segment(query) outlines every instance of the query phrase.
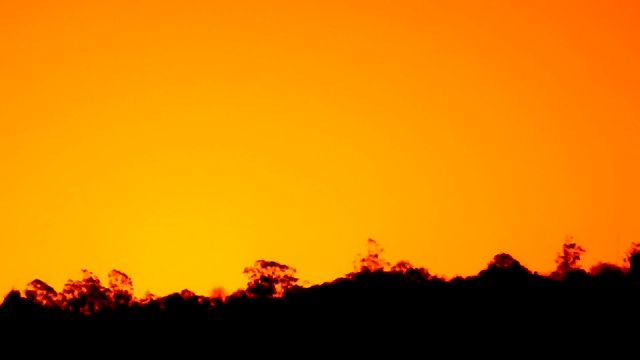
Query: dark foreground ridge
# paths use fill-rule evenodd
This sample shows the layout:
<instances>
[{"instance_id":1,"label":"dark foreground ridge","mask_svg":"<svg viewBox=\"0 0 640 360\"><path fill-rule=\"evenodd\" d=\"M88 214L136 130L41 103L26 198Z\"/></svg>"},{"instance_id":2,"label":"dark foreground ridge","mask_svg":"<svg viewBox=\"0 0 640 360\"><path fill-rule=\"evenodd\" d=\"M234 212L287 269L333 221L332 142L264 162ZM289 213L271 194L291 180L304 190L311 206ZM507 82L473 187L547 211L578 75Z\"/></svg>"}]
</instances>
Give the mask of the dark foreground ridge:
<instances>
[{"instance_id":1,"label":"dark foreground ridge","mask_svg":"<svg viewBox=\"0 0 640 360\"><path fill-rule=\"evenodd\" d=\"M353 272L333 281L309 287L298 286L294 268L272 261L260 260L243 272L250 278L246 288L229 295L200 296L186 290L163 297L134 298L131 278L116 269L109 274L109 284L104 286L96 276L85 270L83 280L70 280L60 293L36 278L24 291L10 291L0 307L0 320L6 344L32 344L28 351L52 352L47 343L69 346L87 357L97 354L141 354L147 356L194 353L214 357L226 356L313 357L320 353L364 357L399 357L406 352L418 356L452 357L485 354L502 357L512 354L520 357L538 352L546 356L575 356L600 352L609 358L617 351L637 353L635 342L640 334L640 248L636 243L627 255L626 268L602 263L586 271L580 268L579 261L584 249L567 240L557 258L557 270L548 275L541 275L526 268L508 254L498 254L475 276L445 280L405 261L392 265L382 258L382 249L370 239L368 254L358 261Z\"/></svg>"}]
</instances>

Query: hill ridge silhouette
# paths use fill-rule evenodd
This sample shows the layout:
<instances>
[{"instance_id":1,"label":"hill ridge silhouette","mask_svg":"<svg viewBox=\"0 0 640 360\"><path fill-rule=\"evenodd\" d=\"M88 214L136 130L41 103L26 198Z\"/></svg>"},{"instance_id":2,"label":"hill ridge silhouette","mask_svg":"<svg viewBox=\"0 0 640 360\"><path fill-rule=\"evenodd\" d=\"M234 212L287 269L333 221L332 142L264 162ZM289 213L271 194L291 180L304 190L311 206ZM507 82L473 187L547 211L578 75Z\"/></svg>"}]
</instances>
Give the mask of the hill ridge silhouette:
<instances>
[{"instance_id":1,"label":"hill ridge silhouette","mask_svg":"<svg viewBox=\"0 0 640 360\"><path fill-rule=\"evenodd\" d=\"M384 252L374 240L368 239L368 253L354 263L354 271L334 280L306 287L300 285L294 268L274 261L260 260L243 270L248 279L247 287L226 296L221 292L206 297L185 289L160 298L149 293L143 298L133 297L133 281L122 271L112 270L105 285L91 271L83 270L83 280L69 280L60 292L38 279L31 281L24 291L12 290L0 306L0 324L15 331L7 338L26 339L37 342L46 339L83 339L84 346L93 342L98 335L137 341L139 348L162 353L163 349L196 349L212 342L224 347L239 339L251 343L251 349L272 348L275 344L317 347L321 343L327 348L339 347L358 348L357 343L347 339L363 338L375 343L378 348L387 347L398 351L427 346L445 350L447 341L478 341L489 350L505 341L524 347L549 347L559 339L573 338L601 345L621 340L611 336L624 329L627 336L637 336L640 317L640 246L634 243L628 254L624 267L602 262L585 271L579 266L580 256L586 251L570 239L566 240L556 259L557 269L547 276L532 272L507 253L498 253L478 275L446 279L429 273L426 268L413 266L406 260L392 265L384 259ZM377 352L373 349L360 349L359 355Z\"/></svg>"}]
</instances>

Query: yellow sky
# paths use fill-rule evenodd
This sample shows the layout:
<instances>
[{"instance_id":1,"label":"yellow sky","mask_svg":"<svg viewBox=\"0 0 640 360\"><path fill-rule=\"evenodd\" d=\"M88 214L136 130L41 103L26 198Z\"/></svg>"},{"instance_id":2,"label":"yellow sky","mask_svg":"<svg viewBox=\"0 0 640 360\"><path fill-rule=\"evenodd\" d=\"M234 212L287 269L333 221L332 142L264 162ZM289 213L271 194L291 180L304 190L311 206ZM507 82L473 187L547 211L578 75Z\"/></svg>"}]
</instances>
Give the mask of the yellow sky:
<instances>
[{"instance_id":1,"label":"yellow sky","mask_svg":"<svg viewBox=\"0 0 640 360\"><path fill-rule=\"evenodd\" d=\"M498 252L509 252L532 270L549 271L566 235L585 246L584 265L621 259L631 241L639 241L640 168L639 5L635 2L542 1L538 2L360 1L107 1L9 1L0 2L0 290L23 286L37 277L58 289L85 268L104 278L113 267L132 276L138 295L148 290L160 295L186 288L205 295L216 285L232 291L247 284L241 271L258 259L275 260L297 268L301 278L317 284L346 274L370 237L381 243L392 261L407 260L445 276L476 274Z\"/></svg>"}]
</instances>

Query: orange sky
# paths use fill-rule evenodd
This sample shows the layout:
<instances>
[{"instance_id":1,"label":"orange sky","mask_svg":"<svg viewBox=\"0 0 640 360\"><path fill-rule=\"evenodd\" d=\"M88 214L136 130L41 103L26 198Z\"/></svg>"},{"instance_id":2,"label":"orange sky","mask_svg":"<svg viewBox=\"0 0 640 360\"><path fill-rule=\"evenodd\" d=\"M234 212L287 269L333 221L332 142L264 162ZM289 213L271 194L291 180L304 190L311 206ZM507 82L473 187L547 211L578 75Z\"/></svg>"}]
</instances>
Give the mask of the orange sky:
<instances>
[{"instance_id":1,"label":"orange sky","mask_svg":"<svg viewBox=\"0 0 640 360\"><path fill-rule=\"evenodd\" d=\"M640 52L640 3L635 1L157 1L31 1L3 0L0 11L0 292L39 278L60 290L68 278L79 279L84 267L104 279L113 267L132 276L137 294L149 290L160 296L186 288L207 296L215 285L232 291L247 284L242 269L258 259L275 260L297 268L301 278L317 284L351 272L353 259L366 250L366 238L374 238L386 249L389 260L408 260L445 276L476 274L498 252L508 252L534 271L548 272L567 234L586 248L583 265L621 259L632 241L640 241Z\"/></svg>"}]
</instances>

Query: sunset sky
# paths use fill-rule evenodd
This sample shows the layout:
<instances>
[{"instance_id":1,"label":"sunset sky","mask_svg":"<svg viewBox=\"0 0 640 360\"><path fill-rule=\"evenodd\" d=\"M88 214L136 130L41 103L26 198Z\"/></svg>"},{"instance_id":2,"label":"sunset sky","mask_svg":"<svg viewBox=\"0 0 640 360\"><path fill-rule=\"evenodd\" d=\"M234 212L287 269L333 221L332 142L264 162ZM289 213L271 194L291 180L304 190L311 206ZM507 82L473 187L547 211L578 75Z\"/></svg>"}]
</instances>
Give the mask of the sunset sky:
<instances>
[{"instance_id":1,"label":"sunset sky","mask_svg":"<svg viewBox=\"0 0 640 360\"><path fill-rule=\"evenodd\" d=\"M259 259L274 260L296 268L301 279L313 284L332 280L353 270L352 262L365 252L368 237L380 242L390 261L407 260L445 277L475 275L498 252L508 252L530 269L549 273L566 236L571 236L587 250L582 262L586 269L598 261L621 262L631 242L640 240L640 1L36 1L2 0L0 10L0 292L23 288L37 277L60 291L67 279L81 279L81 269L89 269L106 282L107 271L117 268L132 277L137 294L165 295L186 288L207 296L219 285L231 292L246 285L243 269Z\"/></svg>"}]
</instances>

